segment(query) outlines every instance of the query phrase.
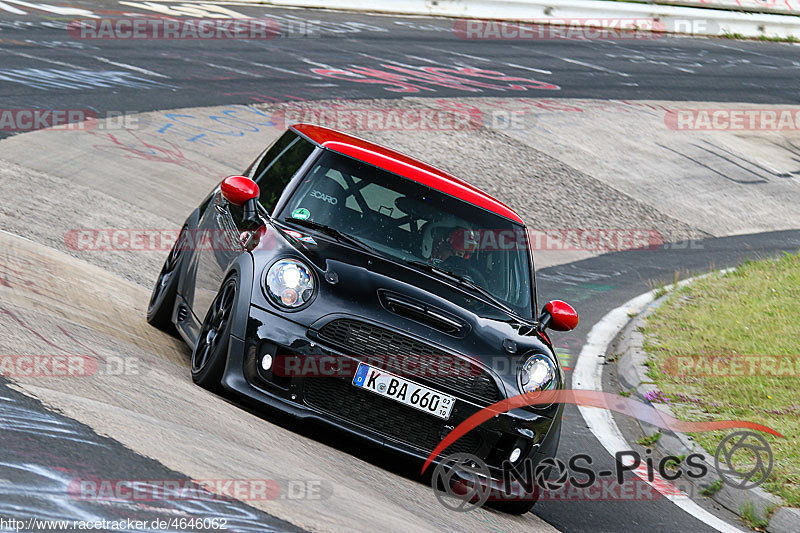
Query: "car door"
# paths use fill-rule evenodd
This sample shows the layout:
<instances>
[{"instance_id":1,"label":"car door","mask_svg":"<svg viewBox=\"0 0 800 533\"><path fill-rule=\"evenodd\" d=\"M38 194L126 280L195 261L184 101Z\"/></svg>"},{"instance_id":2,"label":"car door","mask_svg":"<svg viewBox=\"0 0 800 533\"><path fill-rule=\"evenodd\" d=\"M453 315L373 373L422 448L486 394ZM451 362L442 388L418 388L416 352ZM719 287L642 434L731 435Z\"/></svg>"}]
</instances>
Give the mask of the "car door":
<instances>
[{"instance_id":1,"label":"car door","mask_svg":"<svg viewBox=\"0 0 800 533\"><path fill-rule=\"evenodd\" d=\"M193 313L201 323L231 265L245 249L244 244L249 236L249 228L245 227L242 208L227 201L217 188L199 222L197 245L194 259L195 273L195 285L191 303ZM260 188L259 202L266 213L270 213L286 187L294 175L313 152L316 146L291 131L286 131L264 154L251 176Z\"/></svg>"},{"instance_id":2,"label":"car door","mask_svg":"<svg viewBox=\"0 0 800 533\"><path fill-rule=\"evenodd\" d=\"M229 203L218 188L213 195L206 210L201 216L195 240L194 264L195 268L195 285L191 305L195 317L201 323L217 292L229 267L244 250L240 228L242 226L243 212L242 207Z\"/></svg>"}]
</instances>

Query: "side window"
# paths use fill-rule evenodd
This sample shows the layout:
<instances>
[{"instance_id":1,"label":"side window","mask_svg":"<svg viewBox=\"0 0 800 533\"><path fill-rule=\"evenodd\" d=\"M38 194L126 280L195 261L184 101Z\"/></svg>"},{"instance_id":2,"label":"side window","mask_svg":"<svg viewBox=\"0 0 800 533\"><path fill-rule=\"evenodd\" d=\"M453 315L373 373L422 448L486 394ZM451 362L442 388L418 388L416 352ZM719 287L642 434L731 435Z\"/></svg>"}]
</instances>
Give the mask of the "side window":
<instances>
[{"instance_id":1,"label":"side window","mask_svg":"<svg viewBox=\"0 0 800 533\"><path fill-rule=\"evenodd\" d=\"M254 181L259 185L260 191L259 201L268 212L272 211L278 199L293 176L314 150L316 146L289 130L277 140L267 152L259 164L253 176Z\"/></svg>"},{"instance_id":2,"label":"side window","mask_svg":"<svg viewBox=\"0 0 800 533\"><path fill-rule=\"evenodd\" d=\"M293 131L287 131L274 142L267 151L262 159L258 162L258 166L253 176L254 178L264 172L266 166L275 160L298 136Z\"/></svg>"}]
</instances>

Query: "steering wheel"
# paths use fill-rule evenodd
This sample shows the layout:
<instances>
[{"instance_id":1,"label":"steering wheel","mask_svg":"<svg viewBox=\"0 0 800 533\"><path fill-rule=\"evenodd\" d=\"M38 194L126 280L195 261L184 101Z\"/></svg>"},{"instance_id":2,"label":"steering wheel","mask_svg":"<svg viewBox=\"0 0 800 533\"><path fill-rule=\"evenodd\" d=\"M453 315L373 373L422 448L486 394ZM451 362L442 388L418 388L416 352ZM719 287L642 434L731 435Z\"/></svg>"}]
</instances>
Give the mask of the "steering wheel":
<instances>
[{"instance_id":1,"label":"steering wheel","mask_svg":"<svg viewBox=\"0 0 800 533\"><path fill-rule=\"evenodd\" d=\"M452 256L442 261L441 266L445 269L468 278L478 285L488 290L486 277L481 272L473 268L469 268L469 261L463 258L455 256Z\"/></svg>"}]
</instances>

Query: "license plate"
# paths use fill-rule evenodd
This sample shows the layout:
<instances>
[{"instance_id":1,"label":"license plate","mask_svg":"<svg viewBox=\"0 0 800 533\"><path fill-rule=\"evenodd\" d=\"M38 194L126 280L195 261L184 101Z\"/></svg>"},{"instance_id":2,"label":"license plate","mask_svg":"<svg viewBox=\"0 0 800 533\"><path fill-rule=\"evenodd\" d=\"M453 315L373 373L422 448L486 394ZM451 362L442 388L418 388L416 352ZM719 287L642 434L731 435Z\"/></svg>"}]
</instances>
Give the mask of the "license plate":
<instances>
[{"instance_id":1,"label":"license plate","mask_svg":"<svg viewBox=\"0 0 800 533\"><path fill-rule=\"evenodd\" d=\"M455 398L423 386L365 363L360 363L353 379L353 385L394 400L440 418L447 420L455 402Z\"/></svg>"}]
</instances>

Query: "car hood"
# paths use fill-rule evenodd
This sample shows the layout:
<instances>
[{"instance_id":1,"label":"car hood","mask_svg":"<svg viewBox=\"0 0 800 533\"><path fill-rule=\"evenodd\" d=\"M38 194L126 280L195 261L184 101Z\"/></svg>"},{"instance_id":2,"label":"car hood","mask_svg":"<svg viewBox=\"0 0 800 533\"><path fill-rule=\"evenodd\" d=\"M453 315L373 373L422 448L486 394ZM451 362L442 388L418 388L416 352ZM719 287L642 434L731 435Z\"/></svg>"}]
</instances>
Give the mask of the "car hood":
<instances>
[{"instance_id":1,"label":"car hood","mask_svg":"<svg viewBox=\"0 0 800 533\"><path fill-rule=\"evenodd\" d=\"M254 284L253 304L273 312L281 312L265 298L261 286L265 273L274 261L288 256L302 259L314 270L319 287L314 302L301 310L282 313L286 318L315 330L336 318L345 317L382 325L444 349L464 355L494 367L498 365L497 358L513 361L512 367L523 353L531 350L552 353L547 343L532 325L484 302L480 298L433 275L365 251L337 242L332 238L307 231L300 231L300 239L289 236L269 225L267 231L276 235L264 237L272 243L262 251L254 253L256 275L260 282ZM453 322L461 325L454 331Z\"/></svg>"}]
</instances>

